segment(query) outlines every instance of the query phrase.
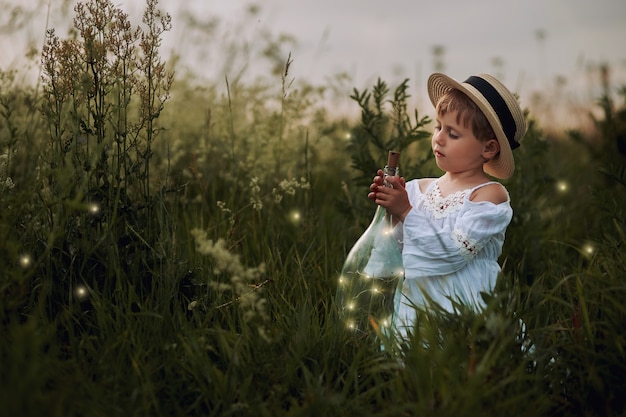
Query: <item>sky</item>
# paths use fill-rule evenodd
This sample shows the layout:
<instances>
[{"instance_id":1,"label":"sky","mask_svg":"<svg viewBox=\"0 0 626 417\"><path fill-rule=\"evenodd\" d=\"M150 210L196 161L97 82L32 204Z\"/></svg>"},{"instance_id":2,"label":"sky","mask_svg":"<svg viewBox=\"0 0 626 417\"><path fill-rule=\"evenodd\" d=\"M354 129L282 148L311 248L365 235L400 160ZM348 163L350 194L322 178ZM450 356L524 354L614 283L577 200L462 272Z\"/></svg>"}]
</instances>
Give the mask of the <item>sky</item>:
<instances>
[{"instance_id":1,"label":"sky","mask_svg":"<svg viewBox=\"0 0 626 417\"><path fill-rule=\"evenodd\" d=\"M181 63L209 80L223 80L225 76L233 77L241 71L253 76L256 71L266 71L254 51L269 39L278 40L282 34L287 39L279 48L284 60L291 54L291 76L316 84L338 83L346 89L347 97L354 87L361 89L371 86L379 77L392 85L408 77L413 94L424 100L426 78L438 68L459 81L480 72L491 72L528 102L534 91L552 95L558 76L565 90L580 97L598 94L592 87L598 83L590 71L602 64L609 64L614 87L626 84L626 7L625 0L456 0L434 1L404 0L161 0L159 7L173 16L173 30L165 36L164 47L181 55ZM0 0L0 4L8 1L32 11L24 23L21 34L0 33L0 65L14 64L24 52L23 42L28 39L36 45L41 43L46 23L48 0ZM113 0L115 4L128 12L138 24L145 3L140 0ZM50 0L51 11L48 26L63 27L55 10L72 1ZM234 57L233 51L243 45L250 49L247 57ZM436 65L433 49L441 46L440 66ZM256 5L255 13L249 13L251 5Z\"/></svg>"}]
</instances>

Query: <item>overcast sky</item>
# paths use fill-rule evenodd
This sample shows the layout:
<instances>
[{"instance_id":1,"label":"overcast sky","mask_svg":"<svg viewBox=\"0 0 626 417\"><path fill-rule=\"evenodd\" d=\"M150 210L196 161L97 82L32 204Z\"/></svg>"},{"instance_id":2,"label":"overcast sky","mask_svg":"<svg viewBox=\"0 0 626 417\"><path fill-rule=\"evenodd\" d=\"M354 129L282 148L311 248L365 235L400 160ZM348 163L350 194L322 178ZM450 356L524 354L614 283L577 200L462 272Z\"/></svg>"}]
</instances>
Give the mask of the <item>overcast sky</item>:
<instances>
[{"instance_id":1,"label":"overcast sky","mask_svg":"<svg viewBox=\"0 0 626 417\"><path fill-rule=\"evenodd\" d=\"M471 0L418 1L413 0L259 0L255 2L234 0L161 0L160 7L173 16L173 31L166 35L165 46L176 50L191 67L205 76L223 80L223 72L237 72L244 63L233 61L232 68L224 68L224 59L219 56L231 41L253 45L268 32L293 36L296 42L286 44L284 54L291 52L293 60L291 76L315 83L325 83L338 73L346 73L350 87L367 88L379 77L391 83L409 77L414 90L419 94L427 77L434 69L433 46L443 46L444 71L458 80L475 73L489 72L499 75L512 90L528 92L553 82L557 75L565 77L570 85L579 87L589 77L587 69L604 62L611 65L614 83L620 85L626 82L626 0ZM48 1L39 0L2 0L24 5L38 6L24 35L36 39L42 39ZM4 32L0 44L2 52L1 66L23 53L17 39L9 39ZM187 13L199 22L210 23L221 40L216 42L198 37L198 33L183 17ZM145 4L142 0L113 0L133 16L139 16ZM260 10L252 17L246 12L254 2ZM255 70L254 61L247 63L249 73ZM53 14L49 26L58 26ZM63 2L51 0L53 9Z\"/></svg>"}]
</instances>

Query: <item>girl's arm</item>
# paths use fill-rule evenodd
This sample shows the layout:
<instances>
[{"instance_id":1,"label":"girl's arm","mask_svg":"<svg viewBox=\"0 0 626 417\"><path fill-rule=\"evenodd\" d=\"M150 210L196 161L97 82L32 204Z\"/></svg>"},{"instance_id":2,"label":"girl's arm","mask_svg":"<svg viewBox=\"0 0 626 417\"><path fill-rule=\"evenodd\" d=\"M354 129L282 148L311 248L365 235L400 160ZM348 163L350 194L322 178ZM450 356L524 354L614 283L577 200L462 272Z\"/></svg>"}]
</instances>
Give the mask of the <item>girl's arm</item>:
<instances>
[{"instance_id":1,"label":"girl's arm","mask_svg":"<svg viewBox=\"0 0 626 417\"><path fill-rule=\"evenodd\" d=\"M495 260L499 257L504 239L504 234L512 216L512 211L508 203L495 205L487 202L474 203L466 202L455 224L442 226L445 222L436 221L416 210L410 210L405 217L403 227L403 256L407 277L443 275L458 271L477 256L483 256Z\"/></svg>"}]
</instances>

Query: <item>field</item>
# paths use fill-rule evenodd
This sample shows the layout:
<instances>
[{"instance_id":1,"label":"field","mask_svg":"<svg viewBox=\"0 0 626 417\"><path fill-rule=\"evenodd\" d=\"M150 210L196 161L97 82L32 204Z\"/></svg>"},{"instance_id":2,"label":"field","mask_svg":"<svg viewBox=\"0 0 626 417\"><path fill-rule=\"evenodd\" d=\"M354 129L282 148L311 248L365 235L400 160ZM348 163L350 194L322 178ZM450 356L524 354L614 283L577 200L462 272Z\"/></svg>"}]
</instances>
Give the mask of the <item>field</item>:
<instances>
[{"instance_id":1,"label":"field","mask_svg":"<svg viewBox=\"0 0 626 417\"><path fill-rule=\"evenodd\" d=\"M626 368L626 87L617 94L607 91L589 111L589 130L546 130L528 110L529 131L515 155L517 171L507 185L515 214L507 232L498 291L482 315L450 314L434 310L421 312L420 330L408 344L394 345L373 325L369 334L354 334L341 321L335 299L339 272L349 250L371 220L375 207L365 198L373 173L385 164L387 149L401 150L401 173L408 178L440 175L430 153L430 120L409 105L408 81L392 86L381 79L368 89L353 89L352 100L362 120L337 119L322 104L326 88L293 81L288 55L271 76L252 83L226 78L223 86L199 83L191 77L178 77L159 54L160 39L172 23L150 0L138 31L110 1L90 1L75 10L76 36L67 38L49 31L41 56L41 84L25 86L12 68L0 71L0 415L7 416L478 416L625 416Z\"/></svg>"}]
</instances>

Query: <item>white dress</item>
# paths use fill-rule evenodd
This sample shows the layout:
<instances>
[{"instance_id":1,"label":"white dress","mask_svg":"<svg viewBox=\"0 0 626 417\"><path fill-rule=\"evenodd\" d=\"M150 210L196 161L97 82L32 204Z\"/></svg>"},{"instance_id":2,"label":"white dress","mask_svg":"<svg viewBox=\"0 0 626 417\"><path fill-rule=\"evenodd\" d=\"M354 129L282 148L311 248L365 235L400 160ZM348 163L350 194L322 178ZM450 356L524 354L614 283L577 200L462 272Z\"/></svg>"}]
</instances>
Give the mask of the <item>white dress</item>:
<instances>
[{"instance_id":1,"label":"white dress","mask_svg":"<svg viewBox=\"0 0 626 417\"><path fill-rule=\"evenodd\" d=\"M502 251L506 229L512 218L510 199L500 204L485 201L475 202L469 200L474 190L494 182L487 182L472 188L442 197L437 179L429 184L426 191L422 194L417 180L408 181L406 188L412 208L402 223L393 229L402 248L402 257L406 275L398 290L395 301L394 325L400 336L406 336L409 329L414 325L416 316L415 306L426 308L432 300L448 311L454 312L453 302L462 303L478 311L484 304L480 292L492 292L501 268L497 261Z\"/></svg>"}]
</instances>

